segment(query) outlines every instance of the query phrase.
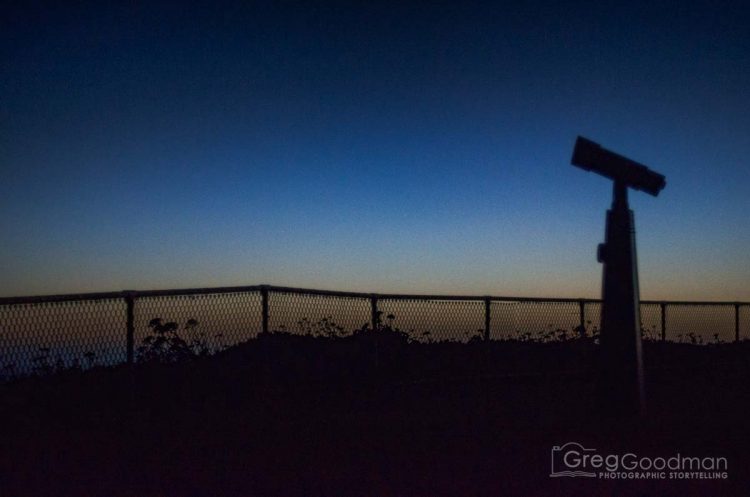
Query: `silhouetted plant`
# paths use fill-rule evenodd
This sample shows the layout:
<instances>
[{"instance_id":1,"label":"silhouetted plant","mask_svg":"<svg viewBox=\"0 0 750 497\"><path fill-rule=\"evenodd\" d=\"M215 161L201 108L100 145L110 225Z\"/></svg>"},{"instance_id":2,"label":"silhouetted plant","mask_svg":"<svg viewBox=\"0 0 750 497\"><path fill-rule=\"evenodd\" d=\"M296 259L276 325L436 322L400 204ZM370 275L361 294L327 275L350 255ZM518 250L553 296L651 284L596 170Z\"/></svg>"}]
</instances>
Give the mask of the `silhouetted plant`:
<instances>
[{"instance_id":1,"label":"silhouetted plant","mask_svg":"<svg viewBox=\"0 0 750 497\"><path fill-rule=\"evenodd\" d=\"M484 341L484 328L479 328L481 329L477 329L472 335L470 332L466 332L466 335L468 339L468 343L473 343L480 342Z\"/></svg>"},{"instance_id":2,"label":"silhouetted plant","mask_svg":"<svg viewBox=\"0 0 750 497\"><path fill-rule=\"evenodd\" d=\"M91 368L95 366L96 364L96 354L92 351L86 351L88 352L84 353L84 357L87 362L87 367Z\"/></svg>"},{"instance_id":3,"label":"silhouetted plant","mask_svg":"<svg viewBox=\"0 0 750 497\"><path fill-rule=\"evenodd\" d=\"M532 336L531 332L525 331L527 332L521 332L520 329L516 329L515 332L516 335L515 340L522 342L532 341Z\"/></svg>"},{"instance_id":4,"label":"silhouetted plant","mask_svg":"<svg viewBox=\"0 0 750 497\"><path fill-rule=\"evenodd\" d=\"M578 325L573 327L573 331L577 334L577 340L590 341L594 343L598 343L599 335L599 331L598 327L592 325L592 320L588 320L582 325Z\"/></svg>"},{"instance_id":5,"label":"silhouetted plant","mask_svg":"<svg viewBox=\"0 0 750 497\"><path fill-rule=\"evenodd\" d=\"M388 357L392 357L395 352L403 349L406 345L412 341L410 334L401 330L394 325L395 317L392 313L386 316L387 323L384 324L382 318L383 311L377 311L374 316L373 323L366 323L359 329L354 331L352 338L368 345L374 353L374 365L376 370L380 367L381 359L381 355Z\"/></svg>"},{"instance_id":6,"label":"silhouetted plant","mask_svg":"<svg viewBox=\"0 0 750 497\"><path fill-rule=\"evenodd\" d=\"M382 320L383 311L378 311L374 317L374 328L371 323L366 323L359 329L354 331L353 336L369 336L390 337L404 343L411 341L410 334L401 330L394 325L395 317L392 313L386 316L387 323L385 325ZM429 336L429 332L425 332L422 336Z\"/></svg>"},{"instance_id":7,"label":"silhouetted plant","mask_svg":"<svg viewBox=\"0 0 750 497\"><path fill-rule=\"evenodd\" d=\"M304 335L319 337L335 338L340 336L344 336L345 332L343 327L336 324L333 320L332 316L328 316L322 318L316 322L312 322L307 318L303 318L297 322L299 332ZM280 328L286 329L283 325Z\"/></svg>"},{"instance_id":8,"label":"silhouetted plant","mask_svg":"<svg viewBox=\"0 0 750 497\"><path fill-rule=\"evenodd\" d=\"M32 369L36 374L43 375L47 375L53 373L53 368L50 362L50 349L47 347L38 347L40 354L32 358L32 362L34 363L34 367Z\"/></svg>"},{"instance_id":9,"label":"silhouetted plant","mask_svg":"<svg viewBox=\"0 0 750 497\"><path fill-rule=\"evenodd\" d=\"M203 335L201 334L188 342L178 334L179 326L177 322L163 322L161 318L153 318L148 325L152 330L152 334L145 337L137 350L137 362L154 362L171 363L196 357L208 355L209 350ZM194 329L199 323L194 319L189 319L181 330L186 332Z\"/></svg>"},{"instance_id":10,"label":"silhouetted plant","mask_svg":"<svg viewBox=\"0 0 750 497\"><path fill-rule=\"evenodd\" d=\"M38 347L39 354L31 358L34 365L31 370L32 374L39 376L44 376L72 371L82 371L80 357L73 357L70 361L70 365L66 364L64 360L59 354L52 358L51 349L48 347ZM93 352L86 352L83 356L93 358L94 354ZM89 363L89 368L94 365L93 359ZM12 369L15 373L15 364L12 364Z\"/></svg>"},{"instance_id":11,"label":"silhouetted plant","mask_svg":"<svg viewBox=\"0 0 750 497\"><path fill-rule=\"evenodd\" d=\"M218 333L214 335L214 337L218 343L218 350L226 350L228 346L225 344L224 339L224 334L222 333Z\"/></svg>"},{"instance_id":12,"label":"silhouetted plant","mask_svg":"<svg viewBox=\"0 0 750 497\"><path fill-rule=\"evenodd\" d=\"M653 331L649 329L644 327L642 323L641 324L640 331L642 340L647 341L654 341L658 339L656 335L656 325L652 325Z\"/></svg>"},{"instance_id":13,"label":"silhouetted plant","mask_svg":"<svg viewBox=\"0 0 750 497\"><path fill-rule=\"evenodd\" d=\"M592 325L592 321L586 321L585 325L580 325L573 326L569 329L561 328L554 328L552 324L548 324L547 329L535 331L522 331L519 329L514 330L512 334L501 339L499 341L518 342L543 343L576 342L577 341L590 341L594 343L598 343L599 335L599 331L597 327Z\"/></svg>"}]
</instances>

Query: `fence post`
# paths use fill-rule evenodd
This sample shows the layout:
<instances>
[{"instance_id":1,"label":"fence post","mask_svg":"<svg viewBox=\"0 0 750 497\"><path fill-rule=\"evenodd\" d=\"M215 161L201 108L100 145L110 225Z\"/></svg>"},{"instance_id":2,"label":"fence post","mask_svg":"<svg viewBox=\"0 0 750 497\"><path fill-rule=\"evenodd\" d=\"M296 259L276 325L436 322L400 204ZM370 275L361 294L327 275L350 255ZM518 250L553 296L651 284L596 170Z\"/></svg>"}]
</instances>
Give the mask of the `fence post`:
<instances>
[{"instance_id":1,"label":"fence post","mask_svg":"<svg viewBox=\"0 0 750 497\"><path fill-rule=\"evenodd\" d=\"M735 303L734 308L735 306L735 341L736 343L740 341L739 324L739 311L740 307L739 303Z\"/></svg>"},{"instance_id":2,"label":"fence post","mask_svg":"<svg viewBox=\"0 0 750 497\"><path fill-rule=\"evenodd\" d=\"M371 308L371 325L373 330L375 330L380 321L378 314L378 298L376 294L372 294L370 298Z\"/></svg>"},{"instance_id":3,"label":"fence post","mask_svg":"<svg viewBox=\"0 0 750 497\"><path fill-rule=\"evenodd\" d=\"M662 302L660 305L661 323L661 341L664 342L666 341L666 303Z\"/></svg>"},{"instance_id":4,"label":"fence post","mask_svg":"<svg viewBox=\"0 0 750 497\"><path fill-rule=\"evenodd\" d=\"M579 333L582 337L585 336L586 329L585 326L585 302L582 298L579 302L579 321L580 319L579 328Z\"/></svg>"},{"instance_id":5,"label":"fence post","mask_svg":"<svg viewBox=\"0 0 750 497\"><path fill-rule=\"evenodd\" d=\"M262 333L267 334L269 331L269 294L268 289L266 285L261 285L261 291L262 319Z\"/></svg>"},{"instance_id":6,"label":"fence post","mask_svg":"<svg viewBox=\"0 0 750 497\"><path fill-rule=\"evenodd\" d=\"M491 300L489 297L485 297L484 301L485 313L485 318L484 341L490 341L491 314Z\"/></svg>"},{"instance_id":7,"label":"fence post","mask_svg":"<svg viewBox=\"0 0 750 497\"><path fill-rule=\"evenodd\" d=\"M135 291L128 290L123 292L126 305L126 332L127 364L133 364L134 360L134 303L136 295Z\"/></svg>"}]
</instances>

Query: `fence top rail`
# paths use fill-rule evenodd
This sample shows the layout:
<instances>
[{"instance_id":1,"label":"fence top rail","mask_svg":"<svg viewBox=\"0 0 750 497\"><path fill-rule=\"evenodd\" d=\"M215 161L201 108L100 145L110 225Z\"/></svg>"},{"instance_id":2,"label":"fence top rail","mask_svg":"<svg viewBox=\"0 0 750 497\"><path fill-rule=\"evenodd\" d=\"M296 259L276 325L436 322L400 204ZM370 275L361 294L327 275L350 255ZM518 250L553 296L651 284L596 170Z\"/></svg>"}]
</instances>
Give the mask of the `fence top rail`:
<instances>
[{"instance_id":1,"label":"fence top rail","mask_svg":"<svg viewBox=\"0 0 750 497\"><path fill-rule=\"evenodd\" d=\"M62 302L83 301L93 301L117 299L122 299L124 296L124 292L101 292L99 293L89 293L73 294L53 295L33 296L11 297L4 297L0 298L0 305L30 304Z\"/></svg>"},{"instance_id":2,"label":"fence top rail","mask_svg":"<svg viewBox=\"0 0 750 497\"><path fill-rule=\"evenodd\" d=\"M702 306L749 306L750 302L734 301L663 301L641 300L640 304L658 304L669 305Z\"/></svg>"},{"instance_id":3,"label":"fence top rail","mask_svg":"<svg viewBox=\"0 0 750 497\"><path fill-rule=\"evenodd\" d=\"M116 292L106 292L71 294L15 297L4 297L0 298L0 305L28 304L81 301L92 301L142 297L176 296L231 293L238 293L260 291L262 285L256 285L252 286L219 287L205 288L174 289L158 290L127 290Z\"/></svg>"},{"instance_id":4,"label":"fence top rail","mask_svg":"<svg viewBox=\"0 0 750 497\"><path fill-rule=\"evenodd\" d=\"M577 303L581 302L592 303L601 302L596 299L566 298L522 297L491 296L487 295L481 296L421 294L403 294L381 293L350 292L274 286L270 285L262 285L270 291L281 293L285 293L339 297L366 298L375 298L381 300L430 300L453 301L483 301L487 300L494 301L525 302L566 302Z\"/></svg>"},{"instance_id":5,"label":"fence top rail","mask_svg":"<svg viewBox=\"0 0 750 497\"><path fill-rule=\"evenodd\" d=\"M233 293L258 292L265 290L271 292L304 295L312 295L336 297L391 300L428 300L451 301L474 301L548 303L568 303L601 304L601 299L581 298L559 298L504 296L471 296L416 294L398 294L354 292L265 285L153 290L127 290L115 292L86 293L54 295L11 297L0 297L0 305L52 303L57 302L90 301L148 297L160 297ZM718 306L727 306L750 305L750 302L666 301L641 300L641 304L655 305Z\"/></svg>"}]
</instances>

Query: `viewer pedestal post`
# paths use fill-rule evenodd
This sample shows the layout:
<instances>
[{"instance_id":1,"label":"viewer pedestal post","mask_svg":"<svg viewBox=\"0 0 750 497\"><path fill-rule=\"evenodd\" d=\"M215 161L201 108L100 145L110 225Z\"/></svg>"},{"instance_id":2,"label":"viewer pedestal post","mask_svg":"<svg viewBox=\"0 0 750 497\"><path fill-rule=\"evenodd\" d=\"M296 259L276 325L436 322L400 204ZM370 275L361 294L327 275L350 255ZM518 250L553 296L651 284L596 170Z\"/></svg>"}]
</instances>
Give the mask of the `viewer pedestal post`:
<instances>
[{"instance_id":1,"label":"viewer pedestal post","mask_svg":"<svg viewBox=\"0 0 750 497\"><path fill-rule=\"evenodd\" d=\"M645 410L645 399L640 321L640 303L633 213L628 206L627 185L615 180L612 209L607 210L605 243L599 246L598 259L603 265L601 325L600 384L600 401L605 412L613 414L643 414Z\"/></svg>"}]
</instances>

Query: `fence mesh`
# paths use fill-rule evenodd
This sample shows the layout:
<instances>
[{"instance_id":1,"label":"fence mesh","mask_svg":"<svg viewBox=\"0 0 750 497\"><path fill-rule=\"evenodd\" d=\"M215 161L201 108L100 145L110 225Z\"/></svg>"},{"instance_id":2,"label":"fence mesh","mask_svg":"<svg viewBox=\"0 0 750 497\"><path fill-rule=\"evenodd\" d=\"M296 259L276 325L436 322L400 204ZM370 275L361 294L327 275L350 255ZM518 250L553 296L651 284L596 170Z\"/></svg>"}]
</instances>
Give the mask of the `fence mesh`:
<instances>
[{"instance_id":1,"label":"fence mesh","mask_svg":"<svg viewBox=\"0 0 750 497\"><path fill-rule=\"evenodd\" d=\"M735 341L735 305L668 304L666 308L666 337L667 341L685 342L699 344Z\"/></svg>"},{"instance_id":2,"label":"fence mesh","mask_svg":"<svg viewBox=\"0 0 750 497\"><path fill-rule=\"evenodd\" d=\"M379 298L377 304L384 324L389 325L409 334L410 339L423 342L431 342L452 341L465 342L475 337L481 338L484 334L484 302L480 300L445 300L399 299Z\"/></svg>"},{"instance_id":3,"label":"fence mesh","mask_svg":"<svg viewBox=\"0 0 750 497\"><path fill-rule=\"evenodd\" d=\"M136 357L139 357L137 349L143 345L146 337L155 334L154 320L159 320L162 324L175 323L182 339L190 342L197 340L204 343L209 353L216 352L254 338L261 330L261 292L218 293L191 295L170 295L150 296L134 299L134 341L136 349Z\"/></svg>"},{"instance_id":4,"label":"fence mesh","mask_svg":"<svg viewBox=\"0 0 750 497\"><path fill-rule=\"evenodd\" d=\"M296 334L322 336L341 336L350 335L355 330L360 329L371 320L371 312L370 299L363 297L349 297L289 292L269 291L269 331L282 331Z\"/></svg>"},{"instance_id":5,"label":"fence mesh","mask_svg":"<svg viewBox=\"0 0 750 497\"><path fill-rule=\"evenodd\" d=\"M585 302L583 308L583 319L587 334L587 336L595 336L601 328L601 302Z\"/></svg>"},{"instance_id":6,"label":"fence mesh","mask_svg":"<svg viewBox=\"0 0 750 497\"><path fill-rule=\"evenodd\" d=\"M126 337L124 325L126 318L126 306L124 300L118 299L80 300L0 305L0 364L3 376L12 376L53 371L71 367L87 368L96 365L108 365L124 362L126 358Z\"/></svg>"},{"instance_id":7,"label":"fence mesh","mask_svg":"<svg viewBox=\"0 0 750 497\"><path fill-rule=\"evenodd\" d=\"M739 306L737 313L738 315L738 324L739 340L750 340L750 305L746 305L744 306Z\"/></svg>"},{"instance_id":8,"label":"fence mesh","mask_svg":"<svg viewBox=\"0 0 750 497\"><path fill-rule=\"evenodd\" d=\"M576 335L576 328L580 323L580 310L577 302L542 302L525 301L517 303L516 312L517 327L522 337L534 340L548 341L558 339L567 339Z\"/></svg>"},{"instance_id":9,"label":"fence mesh","mask_svg":"<svg viewBox=\"0 0 750 497\"><path fill-rule=\"evenodd\" d=\"M661 340L662 336L662 308L661 304L643 303L640 308L641 314L641 322L642 338L645 340Z\"/></svg>"},{"instance_id":10,"label":"fence mesh","mask_svg":"<svg viewBox=\"0 0 750 497\"><path fill-rule=\"evenodd\" d=\"M187 341L198 340L211 353L253 339L264 329L263 300L267 294L267 330L318 336L345 336L372 324L373 316L379 316L381 324L407 332L411 340L425 343L440 342L466 342L473 339L550 341L595 335L600 328L601 301L529 299L506 297L445 297L359 294L273 287L240 287L227 289L184 290L0 299L0 378L54 371L72 367L81 368L122 363L128 359L128 295L132 301L133 358L138 361L140 345L156 332L155 324L174 324L174 331ZM750 339L750 304L718 303L646 302L641 304L641 321L644 339L701 344L730 342ZM490 326L487 335L485 329L488 317Z\"/></svg>"}]
</instances>

